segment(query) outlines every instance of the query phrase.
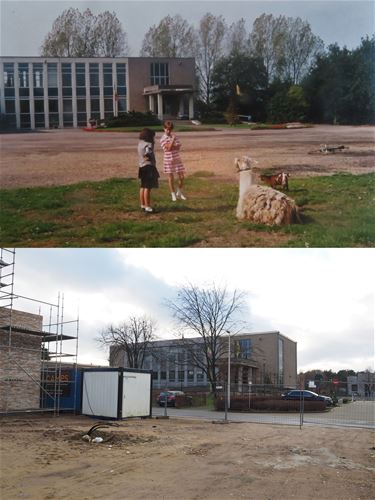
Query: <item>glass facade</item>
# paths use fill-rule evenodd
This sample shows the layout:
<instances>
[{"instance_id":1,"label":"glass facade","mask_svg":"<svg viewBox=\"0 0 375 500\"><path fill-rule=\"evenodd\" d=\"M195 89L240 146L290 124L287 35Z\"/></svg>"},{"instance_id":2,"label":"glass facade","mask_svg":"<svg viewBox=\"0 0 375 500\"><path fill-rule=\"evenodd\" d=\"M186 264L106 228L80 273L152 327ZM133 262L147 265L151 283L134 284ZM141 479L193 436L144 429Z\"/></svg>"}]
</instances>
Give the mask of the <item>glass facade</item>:
<instances>
[{"instance_id":1,"label":"glass facade","mask_svg":"<svg viewBox=\"0 0 375 500\"><path fill-rule=\"evenodd\" d=\"M16 128L71 127L75 126L82 127L87 125L89 119L102 120L107 119L119 113L127 111L127 64L123 62L110 61L94 62L89 59L83 63L83 59L57 62L42 58L38 61L26 62L20 58L15 58L15 62L0 62L0 73L2 77L0 88L1 110L9 127Z\"/></svg>"}]
</instances>

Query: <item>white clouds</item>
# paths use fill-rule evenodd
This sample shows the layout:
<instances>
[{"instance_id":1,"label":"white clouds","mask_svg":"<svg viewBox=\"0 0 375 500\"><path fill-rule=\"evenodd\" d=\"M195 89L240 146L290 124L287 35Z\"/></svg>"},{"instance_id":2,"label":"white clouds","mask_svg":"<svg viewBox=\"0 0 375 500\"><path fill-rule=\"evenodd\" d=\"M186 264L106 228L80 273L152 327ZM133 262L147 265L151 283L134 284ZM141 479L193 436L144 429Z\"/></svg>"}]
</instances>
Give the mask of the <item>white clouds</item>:
<instances>
[{"instance_id":1,"label":"white clouds","mask_svg":"<svg viewBox=\"0 0 375 500\"><path fill-rule=\"evenodd\" d=\"M99 249L19 249L16 253L16 292L55 303L58 291L64 292L66 315L75 318L79 307L80 325L80 361L106 362L106 353L99 351L94 339L102 328L111 323L117 323L132 314L148 314L158 322L160 336L170 339L173 335L172 320L163 302L175 294L178 286L188 281L201 286L214 282L232 290L236 288L247 292L248 309L243 318L251 327L251 331L278 330L298 342L298 369L317 368L352 368L358 370L370 367L373 358L374 334L374 274L373 270L374 251L370 249L295 250L291 249L131 249L127 250ZM32 312L38 312L34 303Z\"/></svg>"}]
</instances>

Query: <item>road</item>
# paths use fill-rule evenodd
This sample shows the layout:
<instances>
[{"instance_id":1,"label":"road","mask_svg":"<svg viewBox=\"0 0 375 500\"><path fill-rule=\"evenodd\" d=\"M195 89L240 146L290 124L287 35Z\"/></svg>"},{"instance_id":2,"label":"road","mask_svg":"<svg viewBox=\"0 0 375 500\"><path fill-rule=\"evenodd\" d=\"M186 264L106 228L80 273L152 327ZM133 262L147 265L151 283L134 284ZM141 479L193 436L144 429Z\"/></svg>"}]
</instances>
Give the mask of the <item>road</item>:
<instances>
[{"instance_id":1,"label":"road","mask_svg":"<svg viewBox=\"0 0 375 500\"><path fill-rule=\"evenodd\" d=\"M375 401L357 401L355 402L341 405L323 413L312 412L304 414L303 423L305 424L333 426L356 427L375 429ZM296 425L300 425L300 413L256 413L228 412L228 421L233 422L245 422ZM170 417L201 419L221 422L225 420L225 413L199 408L167 408L167 415ZM154 407L152 411L153 416L163 416L165 411L164 408Z\"/></svg>"}]
</instances>

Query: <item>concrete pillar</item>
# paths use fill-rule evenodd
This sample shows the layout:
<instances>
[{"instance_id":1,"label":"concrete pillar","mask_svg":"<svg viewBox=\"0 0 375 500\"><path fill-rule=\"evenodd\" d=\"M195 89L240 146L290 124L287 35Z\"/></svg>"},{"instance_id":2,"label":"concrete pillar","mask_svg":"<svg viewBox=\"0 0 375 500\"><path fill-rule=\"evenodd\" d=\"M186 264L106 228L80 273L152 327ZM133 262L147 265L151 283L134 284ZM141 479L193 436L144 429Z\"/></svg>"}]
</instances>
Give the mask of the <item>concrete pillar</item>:
<instances>
[{"instance_id":1,"label":"concrete pillar","mask_svg":"<svg viewBox=\"0 0 375 500\"><path fill-rule=\"evenodd\" d=\"M78 125L77 120L77 105L76 84L76 63L71 62L71 75L72 95L72 103L73 123L73 128L77 128Z\"/></svg>"},{"instance_id":2,"label":"concrete pillar","mask_svg":"<svg viewBox=\"0 0 375 500\"><path fill-rule=\"evenodd\" d=\"M20 114L20 106L19 85L19 72L18 63L14 63L14 77L15 97L15 102L16 122L16 129L20 129L21 125Z\"/></svg>"},{"instance_id":3,"label":"concrete pillar","mask_svg":"<svg viewBox=\"0 0 375 500\"><path fill-rule=\"evenodd\" d=\"M63 128L64 127L63 120L63 106L62 85L62 64L60 59L57 64L57 73L58 93L58 106L59 114L58 112L59 118L59 128Z\"/></svg>"},{"instance_id":4,"label":"concrete pillar","mask_svg":"<svg viewBox=\"0 0 375 500\"><path fill-rule=\"evenodd\" d=\"M49 130L49 114L48 95L48 80L47 82L48 75L47 64L46 60L43 64L43 88L44 110L45 128Z\"/></svg>"},{"instance_id":5,"label":"concrete pillar","mask_svg":"<svg viewBox=\"0 0 375 500\"><path fill-rule=\"evenodd\" d=\"M86 94L86 106L87 120L87 124L89 124L89 121L91 117L91 112L90 91L90 83L89 66L89 62L85 62L85 74Z\"/></svg>"},{"instance_id":6,"label":"concrete pillar","mask_svg":"<svg viewBox=\"0 0 375 500\"><path fill-rule=\"evenodd\" d=\"M147 96L149 97L149 109L153 114L155 111L155 105L154 96L152 95Z\"/></svg>"},{"instance_id":7,"label":"concrete pillar","mask_svg":"<svg viewBox=\"0 0 375 500\"><path fill-rule=\"evenodd\" d=\"M100 120L104 120L104 85L103 68L103 64L101 61L99 64L99 88L100 96L99 94L100 104Z\"/></svg>"},{"instance_id":8,"label":"concrete pillar","mask_svg":"<svg viewBox=\"0 0 375 500\"><path fill-rule=\"evenodd\" d=\"M1 101L0 103L1 113L5 115L5 86L3 68L3 63L1 63L0 66L0 97Z\"/></svg>"},{"instance_id":9,"label":"concrete pillar","mask_svg":"<svg viewBox=\"0 0 375 500\"><path fill-rule=\"evenodd\" d=\"M158 93L160 94L157 94L157 102L158 118L161 120L163 120L163 101L162 94Z\"/></svg>"},{"instance_id":10,"label":"concrete pillar","mask_svg":"<svg viewBox=\"0 0 375 500\"><path fill-rule=\"evenodd\" d=\"M33 67L32 63L28 63L29 84L29 99L30 121L30 127L33 131L35 128L35 116L34 95L33 74Z\"/></svg>"},{"instance_id":11,"label":"concrete pillar","mask_svg":"<svg viewBox=\"0 0 375 500\"><path fill-rule=\"evenodd\" d=\"M189 119L193 119L194 117L194 99L193 94L190 94L189 99Z\"/></svg>"}]
</instances>

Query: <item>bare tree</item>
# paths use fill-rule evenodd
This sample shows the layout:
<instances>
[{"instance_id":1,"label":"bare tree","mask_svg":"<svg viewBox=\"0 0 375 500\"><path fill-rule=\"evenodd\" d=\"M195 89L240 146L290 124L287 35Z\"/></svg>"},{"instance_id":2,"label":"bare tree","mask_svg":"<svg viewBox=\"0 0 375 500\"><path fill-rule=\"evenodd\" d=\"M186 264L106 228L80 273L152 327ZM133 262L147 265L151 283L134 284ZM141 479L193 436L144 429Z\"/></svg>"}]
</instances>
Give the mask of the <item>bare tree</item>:
<instances>
[{"instance_id":1,"label":"bare tree","mask_svg":"<svg viewBox=\"0 0 375 500\"><path fill-rule=\"evenodd\" d=\"M110 348L110 360L119 362L121 353L125 353L127 358L127 366L131 368L142 368L149 345L155 338L155 323L152 319L145 316L138 317L132 316L121 324L117 326L110 325L100 333L96 340L101 346Z\"/></svg>"},{"instance_id":2,"label":"bare tree","mask_svg":"<svg viewBox=\"0 0 375 500\"><path fill-rule=\"evenodd\" d=\"M296 84L300 82L302 77L314 58L323 50L323 41L312 33L309 23L299 18L287 18L284 16L274 17L270 14L263 14L254 21L253 28L249 38L251 47L251 52L254 57L259 57L263 60L267 73L268 84L274 78L279 77L292 83Z\"/></svg>"},{"instance_id":3,"label":"bare tree","mask_svg":"<svg viewBox=\"0 0 375 500\"><path fill-rule=\"evenodd\" d=\"M215 16L208 12L201 20L196 35L197 44L195 51L196 62L200 85L201 95L203 100L206 104L210 104L211 100L212 86L212 76L215 65L223 54L223 51L226 29L225 19L221 16Z\"/></svg>"},{"instance_id":4,"label":"bare tree","mask_svg":"<svg viewBox=\"0 0 375 500\"><path fill-rule=\"evenodd\" d=\"M242 18L236 22L231 24L227 30L226 39L227 50L228 54L236 55L245 54L249 52L249 45L248 38L245 25L245 20Z\"/></svg>"},{"instance_id":5,"label":"bare tree","mask_svg":"<svg viewBox=\"0 0 375 500\"><path fill-rule=\"evenodd\" d=\"M227 331L238 330L238 319L235 314L243 308L244 293L236 290L231 293L224 287L218 287L214 284L207 288L201 288L192 284L188 284L180 289L176 300L168 300L166 303L179 327L179 335L187 352L191 364L199 368L206 374L211 386L211 390L215 395L218 380L219 362L227 351L228 347L227 341L223 341L223 336L227 337Z\"/></svg>"},{"instance_id":6,"label":"bare tree","mask_svg":"<svg viewBox=\"0 0 375 500\"><path fill-rule=\"evenodd\" d=\"M320 54L324 48L324 43L320 38L312 33L309 23L298 17L296 18L287 18L286 23L286 29L283 46L284 56L284 77L294 84L298 84L311 64L312 60Z\"/></svg>"},{"instance_id":7,"label":"bare tree","mask_svg":"<svg viewBox=\"0 0 375 500\"><path fill-rule=\"evenodd\" d=\"M146 34L143 40L141 52L141 56L160 57L185 57L194 55L194 29L190 24L179 15L172 17L168 15L160 21L159 25L153 25Z\"/></svg>"},{"instance_id":8,"label":"bare tree","mask_svg":"<svg viewBox=\"0 0 375 500\"><path fill-rule=\"evenodd\" d=\"M129 51L126 33L124 32L120 22L116 16L115 12L110 13L109 11L105 11L97 16L97 19L95 33L95 43L97 47L98 56L113 57L127 53Z\"/></svg>"},{"instance_id":9,"label":"bare tree","mask_svg":"<svg viewBox=\"0 0 375 500\"><path fill-rule=\"evenodd\" d=\"M261 59L266 69L267 80L268 84L278 73L284 57L284 47L286 28L286 22L285 17L281 16L276 18L271 14L263 14L255 20L253 24L253 28L249 38L252 56Z\"/></svg>"},{"instance_id":10,"label":"bare tree","mask_svg":"<svg viewBox=\"0 0 375 500\"><path fill-rule=\"evenodd\" d=\"M106 11L97 16L93 15L90 9L86 9L82 14L77 8L69 8L61 13L54 22L51 30L46 36L41 48L41 55L48 57L83 57L106 56L112 57L116 56L123 55L128 51L127 38L115 13L111 13Z\"/></svg>"}]
</instances>

